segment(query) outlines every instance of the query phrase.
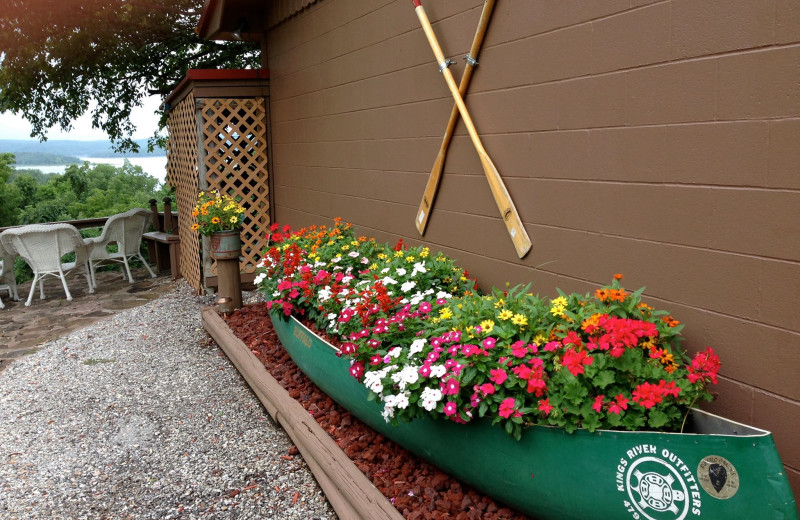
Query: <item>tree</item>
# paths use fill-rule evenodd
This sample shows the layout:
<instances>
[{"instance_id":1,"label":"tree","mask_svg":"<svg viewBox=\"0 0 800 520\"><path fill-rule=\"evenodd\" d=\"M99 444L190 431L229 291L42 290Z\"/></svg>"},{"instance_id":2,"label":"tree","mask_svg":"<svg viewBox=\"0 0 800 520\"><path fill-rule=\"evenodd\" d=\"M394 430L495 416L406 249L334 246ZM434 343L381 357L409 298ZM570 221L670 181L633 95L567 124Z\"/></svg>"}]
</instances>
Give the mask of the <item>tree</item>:
<instances>
[{"instance_id":1,"label":"tree","mask_svg":"<svg viewBox=\"0 0 800 520\"><path fill-rule=\"evenodd\" d=\"M12 171L11 165L15 163L14 155L9 153L2 153L0 156L0 227L12 226L16 224L18 216L22 196L18 187L8 181Z\"/></svg>"},{"instance_id":2,"label":"tree","mask_svg":"<svg viewBox=\"0 0 800 520\"><path fill-rule=\"evenodd\" d=\"M32 124L32 136L44 140L48 129L57 125L67 132L74 120L90 110L93 126L105 131L118 151L138 150L131 137L135 127L129 119L133 107L141 106L147 93L165 94L171 91L190 68L242 68L259 66L258 45L246 42L218 42L203 40L194 32L203 4L203 0L5 0L0 18L0 112L17 112ZM150 147L157 141L153 137Z\"/></svg>"}]
</instances>

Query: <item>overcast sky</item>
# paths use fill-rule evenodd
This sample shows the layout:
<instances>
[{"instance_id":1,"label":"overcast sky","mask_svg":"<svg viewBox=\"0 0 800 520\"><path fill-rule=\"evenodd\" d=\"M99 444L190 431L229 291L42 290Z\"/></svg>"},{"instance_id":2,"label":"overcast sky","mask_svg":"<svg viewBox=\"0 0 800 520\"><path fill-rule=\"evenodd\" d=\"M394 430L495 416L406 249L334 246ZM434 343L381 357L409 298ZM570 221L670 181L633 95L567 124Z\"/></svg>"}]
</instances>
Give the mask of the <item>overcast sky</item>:
<instances>
[{"instance_id":1,"label":"overcast sky","mask_svg":"<svg viewBox=\"0 0 800 520\"><path fill-rule=\"evenodd\" d=\"M137 128L133 136L134 139L143 139L152 136L157 127L158 115L154 113L160 103L160 99L157 95L146 99L144 106L133 110L132 119ZM61 132L57 127L50 130L48 134L48 139L53 140L65 139L76 140L105 140L109 137L101 130L91 128L91 116L87 113L79 119L73 122L73 130L68 133ZM21 117L3 112L0 116L0 139L30 139L31 125Z\"/></svg>"}]
</instances>

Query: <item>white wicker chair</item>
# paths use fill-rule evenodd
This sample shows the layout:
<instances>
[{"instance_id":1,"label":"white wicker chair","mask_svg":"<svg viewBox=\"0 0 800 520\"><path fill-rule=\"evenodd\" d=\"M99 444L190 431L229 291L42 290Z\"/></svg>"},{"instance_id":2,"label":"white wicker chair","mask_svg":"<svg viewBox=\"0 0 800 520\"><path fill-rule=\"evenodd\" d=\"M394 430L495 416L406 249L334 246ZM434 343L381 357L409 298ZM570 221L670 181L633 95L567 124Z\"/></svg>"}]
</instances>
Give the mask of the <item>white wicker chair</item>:
<instances>
[{"instance_id":1,"label":"white wicker chair","mask_svg":"<svg viewBox=\"0 0 800 520\"><path fill-rule=\"evenodd\" d=\"M10 300L19 300L14 272L14 260L16 255L12 252L7 250L0 241L0 290L8 291ZM4 308L4 304L0 298L0 309Z\"/></svg>"},{"instance_id":2,"label":"white wicker chair","mask_svg":"<svg viewBox=\"0 0 800 520\"><path fill-rule=\"evenodd\" d=\"M60 276L67 300L72 300L66 281L66 275L83 267L89 288L89 294L94 292L88 261L90 245L85 244L78 230L72 225L60 223L58 224L34 224L6 230L0 237L0 241L6 250L21 256L32 268L34 275L29 295L25 305L30 307L37 281L39 282L40 298L45 299L43 278L47 276ZM73 251L76 257L74 262L62 263L61 257Z\"/></svg>"},{"instance_id":3,"label":"white wicker chair","mask_svg":"<svg viewBox=\"0 0 800 520\"><path fill-rule=\"evenodd\" d=\"M157 277L139 251L142 238L151 217L151 212L142 208L137 208L129 211L111 216L107 221L99 237L86 239L86 242L92 245L89 262L92 278L92 283L96 285L95 268L103 263L112 262L123 263L130 283L134 281L129 267L128 260L137 256L147 269L152 277ZM117 252L108 252L108 245L117 243Z\"/></svg>"}]
</instances>

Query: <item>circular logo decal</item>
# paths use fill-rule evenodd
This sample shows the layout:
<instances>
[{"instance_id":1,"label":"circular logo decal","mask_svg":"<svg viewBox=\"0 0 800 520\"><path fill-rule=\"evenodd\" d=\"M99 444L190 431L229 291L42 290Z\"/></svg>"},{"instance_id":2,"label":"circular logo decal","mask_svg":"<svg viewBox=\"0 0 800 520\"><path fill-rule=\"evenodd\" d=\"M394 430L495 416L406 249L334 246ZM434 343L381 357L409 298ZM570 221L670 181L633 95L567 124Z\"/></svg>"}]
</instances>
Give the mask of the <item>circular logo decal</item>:
<instances>
[{"instance_id":1,"label":"circular logo decal","mask_svg":"<svg viewBox=\"0 0 800 520\"><path fill-rule=\"evenodd\" d=\"M739 478L738 473L733 465L725 458L718 456L711 455L703 458L698 466L697 474L698 480L702 488L711 496L718 499L727 499L733 497L739 489Z\"/></svg>"},{"instance_id":2,"label":"circular logo decal","mask_svg":"<svg viewBox=\"0 0 800 520\"><path fill-rule=\"evenodd\" d=\"M676 454L667 449L659 449L656 445L643 444L626 451L625 455L619 459L616 476L617 490L624 493L623 505L633 519L660 520L680 520L701 516L701 503L699 486L690 469Z\"/></svg>"}]
</instances>

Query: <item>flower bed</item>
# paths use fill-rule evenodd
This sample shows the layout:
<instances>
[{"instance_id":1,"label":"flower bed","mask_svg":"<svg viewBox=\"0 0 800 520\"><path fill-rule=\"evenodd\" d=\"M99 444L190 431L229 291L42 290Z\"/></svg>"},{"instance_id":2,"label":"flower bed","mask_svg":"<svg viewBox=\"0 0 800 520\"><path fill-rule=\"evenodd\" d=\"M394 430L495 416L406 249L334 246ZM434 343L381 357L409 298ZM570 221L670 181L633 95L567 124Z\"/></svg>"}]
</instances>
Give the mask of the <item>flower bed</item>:
<instances>
[{"instance_id":1,"label":"flower bed","mask_svg":"<svg viewBox=\"0 0 800 520\"><path fill-rule=\"evenodd\" d=\"M535 424L558 426L573 432L576 428L680 431L689 408L697 401L711 398L706 385L716 382L719 359L710 347L690 359L680 346L682 325L664 311L656 310L641 301L642 289L630 293L621 285L621 275L591 295L562 294L552 300L533 295L527 285L481 295L468 273L442 254L433 255L427 247L386 246L354 233L352 227L336 219L334 226L305 228L295 232L275 226L256 281L267 296L271 310L278 306L284 316L299 315L316 323L317 327L338 339L342 355L351 357L350 373L370 389L370 397L381 401L386 421L408 421L429 415L461 423L484 417L518 439L525 427Z\"/></svg>"},{"instance_id":2,"label":"flower bed","mask_svg":"<svg viewBox=\"0 0 800 520\"><path fill-rule=\"evenodd\" d=\"M313 384L295 364L279 342L263 304L252 304L225 316L226 323L256 356L270 373L315 419L394 506L406 519L446 519L523 520L527 517L499 504L491 498L472 489L420 459L362 423ZM298 454L297 447L289 451L289 456Z\"/></svg>"}]
</instances>

